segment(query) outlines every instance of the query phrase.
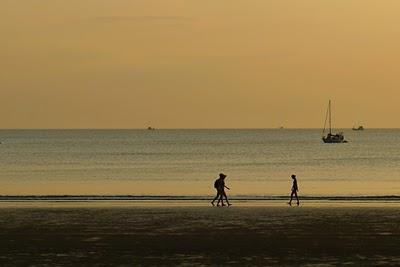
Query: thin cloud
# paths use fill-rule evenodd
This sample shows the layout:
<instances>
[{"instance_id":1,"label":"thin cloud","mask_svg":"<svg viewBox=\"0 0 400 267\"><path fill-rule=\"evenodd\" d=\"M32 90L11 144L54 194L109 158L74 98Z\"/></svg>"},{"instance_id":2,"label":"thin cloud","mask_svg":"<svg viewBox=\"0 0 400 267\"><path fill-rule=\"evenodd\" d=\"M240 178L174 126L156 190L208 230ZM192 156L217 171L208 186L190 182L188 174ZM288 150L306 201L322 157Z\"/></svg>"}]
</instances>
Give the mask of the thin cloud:
<instances>
[{"instance_id":1,"label":"thin cloud","mask_svg":"<svg viewBox=\"0 0 400 267\"><path fill-rule=\"evenodd\" d=\"M102 16L100 17L96 17L97 20L105 22L109 22L130 21L164 21L177 22L189 22L194 20L195 19L191 17L179 16Z\"/></svg>"}]
</instances>

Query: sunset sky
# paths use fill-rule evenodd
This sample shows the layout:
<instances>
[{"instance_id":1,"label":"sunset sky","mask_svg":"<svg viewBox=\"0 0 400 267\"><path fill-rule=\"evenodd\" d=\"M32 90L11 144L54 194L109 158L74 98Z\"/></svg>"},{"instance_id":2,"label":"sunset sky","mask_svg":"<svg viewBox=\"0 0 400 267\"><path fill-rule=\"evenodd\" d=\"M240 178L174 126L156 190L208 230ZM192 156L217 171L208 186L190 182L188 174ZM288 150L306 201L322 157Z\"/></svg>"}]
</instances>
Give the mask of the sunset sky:
<instances>
[{"instance_id":1,"label":"sunset sky","mask_svg":"<svg viewBox=\"0 0 400 267\"><path fill-rule=\"evenodd\" d=\"M400 1L352 0L323 1L319 0L88 0L1 0L0 8L0 128L144 128L150 125L157 128L266 128L282 126L290 128L322 127L328 99L332 99L335 124L339 127L352 127L354 123L363 122L366 127L400 127L398 116L400 112Z\"/></svg>"}]
</instances>

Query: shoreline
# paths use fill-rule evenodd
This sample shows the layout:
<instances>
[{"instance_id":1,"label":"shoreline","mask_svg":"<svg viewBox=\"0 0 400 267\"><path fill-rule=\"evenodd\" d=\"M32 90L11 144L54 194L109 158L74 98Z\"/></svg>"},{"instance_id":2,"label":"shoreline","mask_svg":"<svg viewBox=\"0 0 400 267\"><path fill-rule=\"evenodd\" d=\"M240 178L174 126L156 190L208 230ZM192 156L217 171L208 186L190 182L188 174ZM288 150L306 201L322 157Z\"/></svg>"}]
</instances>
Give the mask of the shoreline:
<instances>
[{"instance_id":1,"label":"shoreline","mask_svg":"<svg viewBox=\"0 0 400 267\"><path fill-rule=\"evenodd\" d=\"M359 201L355 200L349 201L336 201L322 200L318 201L308 200L300 200L300 207L294 203L290 207L287 202L289 198L279 200L234 200L230 199L232 206L219 207L210 205L211 199L203 200L0 200L0 209L6 209L10 208L17 209L56 208L54 209L71 208L80 208L84 209L99 208L178 208L198 208L221 209L225 210L238 208L240 209L263 208L267 209L271 208L300 209L311 209L336 208L340 209L353 208L359 209L368 208L400 208L400 201L380 200L382 201Z\"/></svg>"},{"instance_id":2,"label":"shoreline","mask_svg":"<svg viewBox=\"0 0 400 267\"><path fill-rule=\"evenodd\" d=\"M212 199L216 195L106 195L93 195L87 194L89 195L0 195L0 202L5 201L60 201L64 200L69 201L110 201L114 200L125 201L134 200L141 201L148 200L171 201L199 201ZM396 201L400 202L400 195L337 195L317 196L303 195L305 196L298 195L302 200L315 201ZM290 195L233 195L227 197L232 200L247 201L275 201L288 199Z\"/></svg>"},{"instance_id":3,"label":"shoreline","mask_svg":"<svg viewBox=\"0 0 400 267\"><path fill-rule=\"evenodd\" d=\"M213 207L210 203L214 196L145 196L123 195L38 195L22 195L4 196L0 196L0 208L85 208L140 207ZM306 207L308 208L351 207L355 208L370 207L393 207L400 208L400 196L306 196L300 197L300 208ZM231 208L240 207L263 207L267 208L272 207L286 207L290 208L288 204L289 196L233 196L228 198L233 205ZM292 208L298 208L294 202Z\"/></svg>"}]
</instances>

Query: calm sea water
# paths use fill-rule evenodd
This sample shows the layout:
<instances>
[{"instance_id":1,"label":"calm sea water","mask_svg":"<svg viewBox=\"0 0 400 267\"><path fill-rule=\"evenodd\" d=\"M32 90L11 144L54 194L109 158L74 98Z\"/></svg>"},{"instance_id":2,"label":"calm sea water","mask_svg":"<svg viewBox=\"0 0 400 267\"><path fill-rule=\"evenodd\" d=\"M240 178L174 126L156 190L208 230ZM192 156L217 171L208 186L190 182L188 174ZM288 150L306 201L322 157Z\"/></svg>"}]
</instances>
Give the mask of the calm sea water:
<instances>
[{"instance_id":1,"label":"calm sea water","mask_svg":"<svg viewBox=\"0 0 400 267\"><path fill-rule=\"evenodd\" d=\"M228 175L226 182L231 188L228 194L247 196L270 196L288 194L291 187L290 175L294 173L298 175L300 194L311 196L325 196L400 195L400 130L377 129L361 131L344 130L348 144L323 144L321 140L321 131L317 129L275 129L233 130L132 130L0 130L0 195L61 194L78 195L82 194L101 195L129 194L136 195L191 195L198 196L214 194L213 182L221 171Z\"/></svg>"}]
</instances>

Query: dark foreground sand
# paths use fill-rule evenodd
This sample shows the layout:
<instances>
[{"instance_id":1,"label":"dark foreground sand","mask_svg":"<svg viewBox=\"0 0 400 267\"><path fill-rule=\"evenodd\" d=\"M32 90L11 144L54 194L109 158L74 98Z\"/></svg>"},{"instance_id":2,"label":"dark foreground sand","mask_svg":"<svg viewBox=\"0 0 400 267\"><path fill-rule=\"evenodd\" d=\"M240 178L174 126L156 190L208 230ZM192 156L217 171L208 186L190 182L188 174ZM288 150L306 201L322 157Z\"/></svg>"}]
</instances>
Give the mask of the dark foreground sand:
<instances>
[{"instance_id":1,"label":"dark foreground sand","mask_svg":"<svg viewBox=\"0 0 400 267\"><path fill-rule=\"evenodd\" d=\"M298 265L315 266L347 265L351 266L380 265L400 265L400 209L392 207L289 207L283 206L214 208L210 207L179 207L129 206L123 207L0 207L0 266L26 265L49 266L115 266L119 265L134 266L148 265L153 266L187 265L220 266L226 265L247 266L294 266Z\"/></svg>"}]
</instances>

